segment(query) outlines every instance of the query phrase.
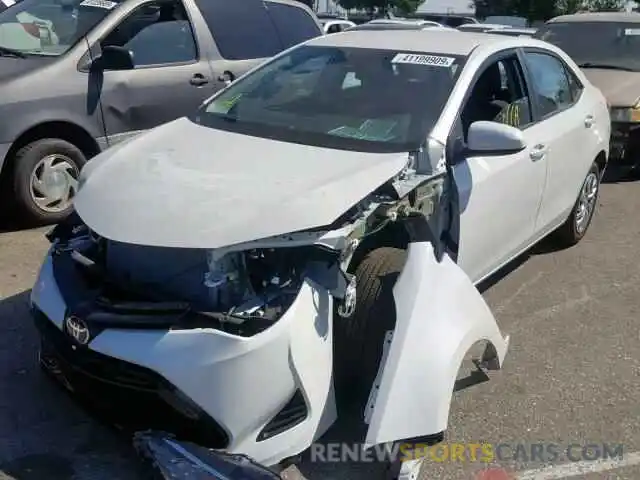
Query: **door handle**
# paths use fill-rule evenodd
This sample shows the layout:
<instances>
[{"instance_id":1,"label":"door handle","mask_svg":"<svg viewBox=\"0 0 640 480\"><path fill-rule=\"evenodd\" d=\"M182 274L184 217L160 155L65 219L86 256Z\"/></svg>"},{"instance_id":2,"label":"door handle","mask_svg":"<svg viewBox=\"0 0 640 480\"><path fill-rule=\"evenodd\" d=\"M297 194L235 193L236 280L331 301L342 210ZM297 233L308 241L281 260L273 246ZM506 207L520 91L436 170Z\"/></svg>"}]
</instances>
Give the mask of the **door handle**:
<instances>
[{"instance_id":1,"label":"door handle","mask_svg":"<svg viewBox=\"0 0 640 480\"><path fill-rule=\"evenodd\" d=\"M208 83L209 83L209 79L208 79L203 75L198 73L193 75L193 76L190 80L190 84L194 86L202 86Z\"/></svg>"},{"instance_id":2,"label":"door handle","mask_svg":"<svg viewBox=\"0 0 640 480\"><path fill-rule=\"evenodd\" d=\"M588 115L585 117L584 124L586 128L590 128L592 127L594 122L594 118L593 115Z\"/></svg>"},{"instance_id":3,"label":"door handle","mask_svg":"<svg viewBox=\"0 0 640 480\"><path fill-rule=\"evenodd\" d=\"M534 146L530 152L530 157L532 161L536 161L541 160L545 156L547 152L547 148L545 145L539 144L535 146Z\"/></svg>"}]
</instances>

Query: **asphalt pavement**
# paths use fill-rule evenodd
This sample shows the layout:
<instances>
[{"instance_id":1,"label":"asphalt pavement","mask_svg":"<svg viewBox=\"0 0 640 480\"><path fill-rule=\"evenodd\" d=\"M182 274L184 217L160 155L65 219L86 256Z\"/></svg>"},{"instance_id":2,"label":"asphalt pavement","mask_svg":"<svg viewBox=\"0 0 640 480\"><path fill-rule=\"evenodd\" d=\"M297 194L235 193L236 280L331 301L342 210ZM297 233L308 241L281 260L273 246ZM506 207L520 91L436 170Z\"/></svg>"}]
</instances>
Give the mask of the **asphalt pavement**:
<instances>
[{"instance_id":1,"label":"asphalt pavement","mask_svg":"<svg viewBox=\"0 0 640 480\"><path fill-rule=\"evenodd\" d=\"M464 455L453 462L442 444L438 452L428 454L422 478L452 480L476 479L479 471L486 471L485 480L511 478L530 480L571 478L640 480L640 431L640 257L637 244L640 239L640 181L603 184L597 215L587 236L578 246L558 252L547 241L514 263L484 293L504 333L512 336L504 369L486 376L470 364L461 371L460 389L456 392L445 446L464 450ZM7 224L0 235L0 480L139 480L144 474L128 443L112 430L89 416L39 371L36 355L37 338L27 310L28 293L48 243L43 236L46 229L18 230ZM372 465L360 463L313 463L307 458L301 466L286 471L287 479L372 479ZM474 461L470 454L474 444L482 444L493 453ZM623 457L604 458L607 451L619 453L623 449Z\"/></svg>"}]
</instances>

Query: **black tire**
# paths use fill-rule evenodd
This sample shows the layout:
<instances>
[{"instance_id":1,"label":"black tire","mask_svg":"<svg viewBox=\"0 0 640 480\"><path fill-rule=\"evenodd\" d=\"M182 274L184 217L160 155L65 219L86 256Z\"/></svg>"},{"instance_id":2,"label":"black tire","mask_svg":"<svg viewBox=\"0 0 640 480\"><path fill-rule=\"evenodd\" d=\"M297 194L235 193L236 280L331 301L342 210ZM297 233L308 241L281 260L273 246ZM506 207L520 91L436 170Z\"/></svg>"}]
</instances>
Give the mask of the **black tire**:
<instances>
[{"instance_id":1,"label":"black tire","mask_svg":"<svg viewBox=\"0 0 640 480\"><path fill-rule=\"evenodd\" d=\"M595 161L590 168L582 184L579 195L569 216L563 225L556 230L553 235L553 240L561 247L569 247L578 243L585 235L590 225L597 207L601 178L601 171ZM589 212L586 222L582 229L578 229L577 220L580 211L581 199L586 183L595 175L596 187L596 191L593 200L593 206Z\"/></svg>"},{"instance_id":2,"label":"black tire","mask_svg":"<svg viewBox=\"0 0 640 480\"><path fill-rule=\"evenodd\" d=\"M13 159L14 168L13 179L13 186L18 208L28 223L45 224L57 223L66 217L73 210L71 205L60 204L58 209L47 210L40 207L35 201L32 194L31 181L32 175L36 169L39 169L39 163L49 155L58 155L71 165L72 169L64 169L76 178L81 169L87 160L82 151L72 144L60 139L48 138L35 141L23 147L17 151Z\"/></svg>"},{"instance_id":3,"label":"black tire","mask_svg":"<svg viewBox=\"0 0 640 480\"><path fill-rule=\"evenodd\" d=\"M334 324L335 334L335 366L337 395L339 404L359 409L364 407L376 376L382 356L384 339L386 332L394 329L396 320L394 299L392 289L405 262L406 252L402 249L384 247L372 251L366 255L355 271L357 286L355 311L353 317L346 319L336 315Z\"/></svg>"}]
</instances>

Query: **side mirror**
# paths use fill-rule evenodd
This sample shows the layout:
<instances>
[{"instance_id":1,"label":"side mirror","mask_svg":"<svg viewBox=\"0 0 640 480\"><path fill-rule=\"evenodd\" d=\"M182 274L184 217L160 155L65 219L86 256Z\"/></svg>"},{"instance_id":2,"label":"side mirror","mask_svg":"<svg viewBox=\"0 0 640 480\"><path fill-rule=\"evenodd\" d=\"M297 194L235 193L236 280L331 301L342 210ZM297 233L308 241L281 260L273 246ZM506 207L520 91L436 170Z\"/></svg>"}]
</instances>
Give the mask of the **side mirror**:
<instances>
[{"instance_id":1,"label":"side mirror","mask_svg":"<svg viewBox=\"0 0 640 480\"><path fill-rule=\"evenodd\" d=\"M110 45L102 48L102 54L97 60L97 67L103 70L129 70L134 69L133 55L129 50L123 47Z\"/></svg>"},{"instance_id":2,"label":"side mirror","mask_svg":"<svg viewBox=\"0 0 640 480\"><path fill-rule=\"evenodd\" d=\"M474 153L495 154L493 155L516 153L526 149L526 143L522 131L514 127L500 123L487 121L478 121L471 124L467 137L467 149Z\"/></svg>"}]
</instances>

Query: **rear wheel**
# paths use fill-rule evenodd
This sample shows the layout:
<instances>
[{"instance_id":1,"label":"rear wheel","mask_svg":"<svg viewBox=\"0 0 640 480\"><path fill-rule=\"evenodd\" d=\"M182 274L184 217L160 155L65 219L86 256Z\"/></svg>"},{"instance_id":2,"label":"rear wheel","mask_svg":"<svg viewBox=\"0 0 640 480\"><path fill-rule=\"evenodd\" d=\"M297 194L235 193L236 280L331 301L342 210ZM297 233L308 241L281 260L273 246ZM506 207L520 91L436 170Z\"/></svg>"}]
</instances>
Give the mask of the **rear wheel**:
<instances>
[{"instance_id":1,"label":"rear wheel","mask_svg":"<svg viewBox=\"0 0 640 480\"><path fill-rule=\"evenodd\" d=\"M59 139L48 138L35 141L23 147L14 155L14 165L13 186L19 208L29 221L37 223L57 223L67 216L72 210L72 201L77 189L77 182L81 168L86 162L86 157L76 146L66 141Z\"/></svg>"},{"instance_id":2,"label":"rear wheel","mask_svg":"<svg viewBox=\"0 0 640 480\"><path fill-rule=\"evenodd\" d=\"M599 168L596 162L594 161L584 180L574 207L565 223L554 233L555 239L563 246L568 247L577 244L585 235L590 225L597 205L601 176Z\"/></svg>"}]
</instances>

